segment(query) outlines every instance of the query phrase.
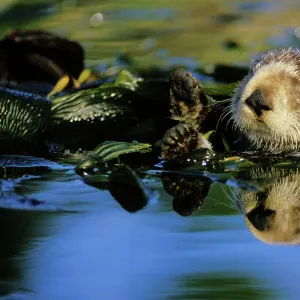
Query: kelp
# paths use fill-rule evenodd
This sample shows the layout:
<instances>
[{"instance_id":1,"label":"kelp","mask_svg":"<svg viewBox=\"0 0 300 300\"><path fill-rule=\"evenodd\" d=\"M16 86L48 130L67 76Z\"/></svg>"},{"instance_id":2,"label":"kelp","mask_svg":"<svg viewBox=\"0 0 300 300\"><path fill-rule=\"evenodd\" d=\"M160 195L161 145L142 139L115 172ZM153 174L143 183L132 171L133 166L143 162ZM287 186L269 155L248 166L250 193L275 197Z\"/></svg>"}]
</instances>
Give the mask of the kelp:
<instances>
[{"instance_id":1,"label":"kelp","mask_svg":"<svg viewBox=\"0 0 300 300\"><path fill-rule=\"evenodd\" d=\"M111 75L101 79L98 86L91 86L91 83L81 86L79 90L75 90L68 94L52 97L53 104L51 113L52 127L47 133L47 138L63 144L72 149L80 148L91 149L103 141L112 139L115 140L126 140L139 139L145 137L143 141L147 141L154 142L161 137L169 125L168 114L168 88L166 84L161 85L159 89L154 89L157 87L153 81L146 83L140 77L136 76L125 70L120 70L117 76ZM151 121L153 126L148 126Z\"/></svg>"},{"instance_id":2,"label":"kelp","mask_svg":"<svg viewBox=\"0 0 300 300\"><path fill-rule=\"evenodd\" d=\"M60 95L52 98L52 107L50 101L43 97L40 97L33 94L19 92L8 89L2 89L2 112L11 111L9 121L5 118L2 120L3 124L2 131L7 138L19 137L28 139L34 138L46 128L45 124L51 122L50 138L56 135L63 137L63 133L66 132L66 138L73 131L78 133L78 141L82 136L85 143L84 132L89 131L89 135L93 128L99 128L97 124L105 125L103 129L97 131L100 143L102 139L109 137L105 134L107 129L113 124L111 132L117 132L119 130L124 133L135 125L149 117L155 119L155 124L161 126L164 130L164 124L168 123L167 119L169 102L168 96L169 92L168 82L162 79L149 79L145 80L132 74L126 70L120 70L110 76L115 77L113 82L106 82L90 88L84 86L80 89L64 95ZM228 96L232 91L235 85L222 85L218 87L209 83L206 87L208 95L219 95ZM22 123L15 126L12 118L20 118L21 121L24 116L28 125ZM21 110L10 108L10 96L19 101L13 101ZM77 127L72 126L73 123L82 124L82 131L81 135ZM110 77L109 72L104 73L103 82L106 75L106 79ZM29 117L35 116L34 122L29 121ZM96 139L95 134L89 139ZM93 126L87 127L83 124L89 124ZM42 113L37 113L42 108ZM48 112L51 105L51 113ZM16 128L22 128L20 131ZM30 104L27 103L32 100ZM27 105L29 109L26 110ZM104 134L102 137L100 133Z\"/></svg>"},{"instance_id":3,"label":"kelp","mask_svg":"<svg viewBox=\"0 0 300 300\"><path fill-rule=\"evenodd\" d=\"M101 121L103 121L109 118L115 118L124 115L132 110L130 107L130 96L135 96L135 94L129 89L125 87L102 86L98 88L80 91L70 95L58 97L60 98L53 101L51 117L54 122L57 123L64 121L77 122L83 120L88 120L92 121L97 118ZM123 98L128 95L128 99Z\"/></svg>"},{"instance_id":4,"label":"kelp","mask_svg":"<svg viewBox=\"0 0 300 300\"><path fill-rule=\"evenodd\" d=\"M98 146L89 156L78 164L75 169L76 173L81 174L85 172L89 171L99 166L104 165L109 162L116 159L120 159L121 156L125 154L136 153L145 153L151 151L151 144L144 144L136 142L129 143L127 142L122 142L106 141Z\"/></svg>"},{"instance_id":5,"label":"kelp","mask_svg":"<svg viewBox=\"0 0 300 300\"><path fill-rule=\"evenodd\" d=\"M82 176L85 183L97 188L108 190L117 202L125 209L130 212L135 212L146 206L149 200L155 197L155 193L144 183L134 170L128 166L121 163L122 156L134 153L145 153L151 151L151 145L134 142L130 143L108 141L101 144L85 159L78 164L75 169L76 173ZM96 168L98 168L98 172L92 171ZM112 162L109 167L108 164L109 162Z\"/></svg>"},{"instance_id":6,"label":"kelp","mask_svg":"<svg viewBox=\"0 0 300 300\"><path fill-rule=\"evenodd\" d=\"M161 102L168 103L169 89L168 81L161 78L153 79L143 79L134 75L126 70L120 70L114 82L104 83L95 88L87 89L82 89L74 93L56 97L53 98L52 117L54 121L58 122L63 118L72 120L76 119L75 114L80 120L80 110L97 103L105 102L106 106L113 105L114 101L128 95L130 96L139 95L143 99L151 99L152 102L146 104L157 103L159 98ZM204 83L204 89L207 95L212 96L225 98L230 96L233 92L237 85L237 83L226 84ZM101 116L102 107L98 107L99 116ZM102 80L107 75L103 75ZM68 116L73 113L73 117ZM75 112L79 111L77 115ZM118 102L117 105L121 105Z\"/></svg>"},{"instance_id":7,"label":"kelp","mask_svg":"<svg viewBox=\"0 0 300 300\"><path fill-rule=\"evenodd\" d=\"M71 122L75 122L83 120L93 120L98 117L102 121L108 118L115 118L132 110L131 106L135 104L131 102L136 95L135 90L138 79L133 77L134 76L125 70L120 72L114 83L105 83L96 88L84 89L68 95L59 96L52 99L53 105L51 110L52 120L55 122L59 122L63 120L68 120Z\"/></svg>"},{"instance_id":8,"label":"kelp","mask_svg":"<svg viewBox=\"0 0 300 300\"><path fill-rule=\"evenodd\" d=\"M0 138L3 140L14 139L27 140L25 141L33 140L39 137L49 124L50 120L51 101L38 95L4 88L0 88L0 112L1 116L0 121Z\"/></svg>"}]
</instances>

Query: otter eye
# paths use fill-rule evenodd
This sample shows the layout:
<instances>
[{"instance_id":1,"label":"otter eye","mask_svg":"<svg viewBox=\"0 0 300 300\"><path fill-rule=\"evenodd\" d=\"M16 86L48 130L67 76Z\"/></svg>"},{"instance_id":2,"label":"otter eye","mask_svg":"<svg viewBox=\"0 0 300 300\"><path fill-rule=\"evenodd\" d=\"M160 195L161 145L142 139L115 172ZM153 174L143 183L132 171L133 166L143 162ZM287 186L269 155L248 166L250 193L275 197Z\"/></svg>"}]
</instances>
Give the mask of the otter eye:
<instances>
[{"instance_id":1,"label":"otter eye","mask_svg":"<svg viewBox=\"0 0 300 300\"><path fill-rule=\"evenodd\" d=\"M245 102L248 107L253 110L258 117L260 117L264 110L265 111L271 110L271 109L264 97L260 89L256 89L245 101Z\"/></svg>"}]
</instances>

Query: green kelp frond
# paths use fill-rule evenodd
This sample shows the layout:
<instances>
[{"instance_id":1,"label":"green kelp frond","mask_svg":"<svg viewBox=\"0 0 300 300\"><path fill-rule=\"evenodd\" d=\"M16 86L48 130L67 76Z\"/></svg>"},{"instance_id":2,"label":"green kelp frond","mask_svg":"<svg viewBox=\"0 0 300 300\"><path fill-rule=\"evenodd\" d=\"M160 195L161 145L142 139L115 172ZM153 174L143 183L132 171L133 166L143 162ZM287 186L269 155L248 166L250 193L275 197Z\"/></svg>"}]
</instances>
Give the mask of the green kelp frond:
<instances>
[{"instance_id":1,"label":"green kelp frond","mask_svg":"<svg viewBox=\"0 0 300 300\"><path fill-rule=\"evenodd\" d=\"M131 143L127 142L105 141L107 142L102 143L85 159L79 163L76 167L76 172L81 174L83 169L90 169L95 167L98 165L104 164L114 159L118 158L122 155L136 152L143 153L151 151L151 145L147 144L139 143L135 141Z\"/></svg>"},{"instance_id":2,"label":"green kelp frond","mask_svg":"<svg viewBox=\"0 0 300 300\"><path fill-rule=\"evenodd\" d=\"M65 120L73 121L93 119L98 118L102 120L102 121L108 118L114 118L122 114L126 113L126 111L130 109L132 102L137 96L135 90L139 79L135 77L129 72L125 70L121 70L114 83L105 83L98 87L80 90L72 94L60 96L53 99L52 116L53 121L58 122Z\"/></svg>"},{"instance_id":3,"label":"green kelp frond","mask_svg":"<svg viewBox=\"0 0 300 300\"><path fill-rule=\"evenodd\" d=\"M41 96L25 92L4 88L0 88L0 112L1 116L0 121L0 137L7 139L8 138L16 139L33 140L46 128L49 120L51 107L51 101Z\"/></svg>"}]
</instances>

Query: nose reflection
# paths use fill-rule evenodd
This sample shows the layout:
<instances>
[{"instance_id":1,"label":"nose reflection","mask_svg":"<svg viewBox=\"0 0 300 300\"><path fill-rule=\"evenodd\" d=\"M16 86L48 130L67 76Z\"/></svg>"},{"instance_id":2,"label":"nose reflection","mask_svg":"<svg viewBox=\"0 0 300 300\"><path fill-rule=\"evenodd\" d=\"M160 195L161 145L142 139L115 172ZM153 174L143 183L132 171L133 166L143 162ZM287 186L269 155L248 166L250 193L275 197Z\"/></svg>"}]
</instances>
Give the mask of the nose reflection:
<instances>
[{"instance_id":1,"label":"nose reflection","mask_svg":"<svg viewBox=\"0 0 300 300\"><path fill-rule=\"evenodd\" d=\"M246 105L252 110L253 110L258 117L260 117L264 111L266 111L271 110L271 109L264 97L260 89L256 89L245 101Z\"/></svg>"},{"instance_id":2,"label":"nose reflection","mask_svg":"<svg viewBox=\"0 0 300 300\"><path fill-rule=\"evenodd\" d=\"M270 209L268 209L262 204L260 204L249 213L246 216L248 219L256 229L262 231L267 229L268 227L269 222L274 215L275 215L275 211Z\"/></svg>"}]
</instances>

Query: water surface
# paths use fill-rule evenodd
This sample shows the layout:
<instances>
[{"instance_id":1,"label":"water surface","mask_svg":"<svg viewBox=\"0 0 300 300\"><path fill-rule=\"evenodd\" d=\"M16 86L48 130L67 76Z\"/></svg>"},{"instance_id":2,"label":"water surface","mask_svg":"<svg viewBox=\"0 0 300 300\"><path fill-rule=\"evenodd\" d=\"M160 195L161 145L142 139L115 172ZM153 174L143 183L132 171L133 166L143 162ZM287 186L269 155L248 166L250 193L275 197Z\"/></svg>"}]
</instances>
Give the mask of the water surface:
<instances>
[{"instance_id":1,"label":"water surface","mask_svg":"<svg viewBox=\"0 0 300 300\"><path fill-rule=\"evenodd\" d=\"M242 214L228 197L228 189L219 183L212 184L206 201L193 216L183 217L174 211L171 197L164 189L159 176L152 176L147 182L159 195L150 201L144 209L132 214L120 206L107 190L100 190L85 184L73 170L75 165L59 163L27 157L12 157L2 156L0 160L0 166L7 168L1 182L0 239L0 299L35 299L39 300L62 299L263 299L299 299L300 288L298 283L300 258L298 246L276 246L265 243L249 232ZM121 51L130 54L138 68L147 68L153 65L162 68L169 65L181 64L193 69L199 62L247 64L254 53L276 46L298 45L298 40L294 35L294 28L298 27L300 7L299 1L242 1L179 1L63 1L59 4L47 1L21 2L7 0L0 3L1 17L0 31L4 34L8 28L36 28L53 31L79 41L85 47L88 64L111 61ZM97 28L90 28L90 18L99 11L103 14L104 22ZM239 47L232 49L224 46L228 40L236 41ZM42 202L35 206L34 199ZM19 169L8 169L16 165Z\"/></svg>"}]
</instances>

